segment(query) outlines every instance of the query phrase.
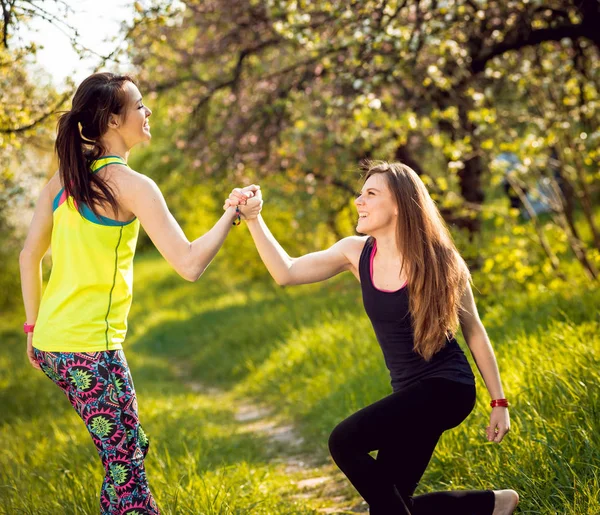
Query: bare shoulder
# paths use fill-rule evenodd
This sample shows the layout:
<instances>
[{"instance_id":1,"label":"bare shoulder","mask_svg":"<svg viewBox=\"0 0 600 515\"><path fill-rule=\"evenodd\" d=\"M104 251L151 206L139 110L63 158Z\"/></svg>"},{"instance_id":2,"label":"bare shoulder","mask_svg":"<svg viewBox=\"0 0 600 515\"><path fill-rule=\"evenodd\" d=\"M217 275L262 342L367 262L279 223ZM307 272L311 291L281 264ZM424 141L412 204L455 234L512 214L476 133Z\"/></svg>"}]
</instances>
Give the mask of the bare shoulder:
<instances>
[{"instance_id":1,"label":"bare shoulder","mask_svg":"<svg viewBox=\"0 0 600 515\"><path fill-rule=\"evenodd\" d=\"M106 166L106 179L115 185L120 196L127 198L131 198L140 193L145 194L149 192L158 190L156 183L149 177L127 166L116 163Z\"/></svg>"},{"instance_id":2,"label":"bare shoulder","mask_svg":"<svg viewBox=\"0 0 600 515\"><path fill-rule=\"evenodd\" d=\"M49 179L47 184L52 187L60 189L62 186L62 184L59 171L57 170L56 170Z\"/></svg>"},{"instance_id":3,"label":"bare shoulder","mask_svg":"<svg viewBox=\"0 0 600 515\"><path fill-rule=\"evenodd\" d=\"M456 261L459 267L462 271L464 279L468 286L468 284L471 277L471 274L468 265L465 260L458 251L457 249L455 252Z\"/></svg>"},{"instance_id":4,"label":"bare shoulder","mask_svg":"<svg viewBox=\"0 0 600 515\"><path fill-rule=\"evenodd\" d=\"M56 171L49 180L44 187L43 191L51 198L49 199L54 199L62 189L62 184L59 171Z\"/></svg>"},{"instance_id":5,"label":"bare shoulder","mask_svg":"<svg viewBox=\"0 0 600 515\"><path fill-rule=\"evenodd\" d=\"M354 268L358 269L358 265L362 251L369 236L350 236L338 241L336 245L340 251L343 253Z\"/></svg>"}]
</instances>

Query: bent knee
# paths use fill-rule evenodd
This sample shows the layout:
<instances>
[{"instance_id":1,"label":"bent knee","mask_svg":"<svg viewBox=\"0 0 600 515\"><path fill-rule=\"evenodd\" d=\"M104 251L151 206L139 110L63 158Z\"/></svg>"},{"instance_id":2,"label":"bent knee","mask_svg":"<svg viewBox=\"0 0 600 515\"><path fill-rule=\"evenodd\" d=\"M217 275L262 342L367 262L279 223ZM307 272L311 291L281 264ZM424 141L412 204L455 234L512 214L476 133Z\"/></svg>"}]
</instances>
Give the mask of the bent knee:
<instances>
[{"instance_id":1,"label":"bent knee","mask_svg":"<svg viewBox=\"0 0 600 515\"><path fill-rule=\"evenodd\" d=\"M334 428L329 437L328 444L330 453L334 456L353 446L353 440L352 436L354 432L351 424L345 419Z\"/></svg>"}]
</instances>

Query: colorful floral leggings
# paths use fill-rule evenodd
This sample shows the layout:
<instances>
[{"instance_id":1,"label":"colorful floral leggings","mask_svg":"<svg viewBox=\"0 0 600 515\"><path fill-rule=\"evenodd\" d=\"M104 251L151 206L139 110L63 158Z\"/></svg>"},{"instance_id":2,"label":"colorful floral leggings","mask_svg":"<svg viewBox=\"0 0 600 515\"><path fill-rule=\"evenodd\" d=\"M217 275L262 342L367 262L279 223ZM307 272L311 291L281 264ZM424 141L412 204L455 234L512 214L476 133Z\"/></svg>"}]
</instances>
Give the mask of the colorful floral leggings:
<instances>
[{"instance_id":1,"label":"colorful floral leggings","mask_svg":"<svg viewBox=\"0 0 600 515\"><path fill-rule=\"evenodd\" d=\"M149 442L138 420L137 401L133 383L124 353L120 350L84 353L47 352L34 349L36 358L45 374L60 387L84 422L91 435L106 472L100 496L101 515L158 515L159 511L148 485L144 465L144 459L148 450Z\"/></svg>"}]
</instances>

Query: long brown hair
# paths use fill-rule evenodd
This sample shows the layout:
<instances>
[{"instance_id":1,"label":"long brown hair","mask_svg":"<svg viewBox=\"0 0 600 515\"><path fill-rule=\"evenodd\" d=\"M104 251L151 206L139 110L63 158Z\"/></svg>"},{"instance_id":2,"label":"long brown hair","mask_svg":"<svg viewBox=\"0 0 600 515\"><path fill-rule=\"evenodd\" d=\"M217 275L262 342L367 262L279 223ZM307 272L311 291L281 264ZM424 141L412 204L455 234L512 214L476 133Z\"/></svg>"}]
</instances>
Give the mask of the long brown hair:
<instances>
[{"instance_id":1,"label":"long brown hair","mask_svg":"<svg viewBox=\"0 0 600 515\"><path fill-rule=\"evenodd\" d=\"M111 114L119 115L123 113L127 100L123 87L125 82L135 82L128 76L109 73L96 73L85 79L78 88L74 96L71 110L60 116L55 147L58 159L60 176L67 195L75 200L76 205L86 204L98 217L97 206L108 203L116 214L117 204L113 191L99 176L90 172L90 162L107 153L100 141L101 136L107 131Z\"/></svg>"},{"instance_id":2,"label":"long brown hair","mask_svg":"<svg viewBox=\"0 0 600 515\"><path fill-rule=\"evenodd\" d=\"M382 174L385 178L398 207L397 230L397 239L399 251L402 257L401 273L405 268L408 281L410 310L414 332L414 350L429 362L433 355L444 347L446 340L452 338L459 324L458 316L462 294L470 277L467 266L457 250L447 227L435 204L419 176L409 167L401 162L389 163L381 161L364 161L361 165L362 170L366 172L365 180L376 174Z\"/></svg>"}]
</instances>

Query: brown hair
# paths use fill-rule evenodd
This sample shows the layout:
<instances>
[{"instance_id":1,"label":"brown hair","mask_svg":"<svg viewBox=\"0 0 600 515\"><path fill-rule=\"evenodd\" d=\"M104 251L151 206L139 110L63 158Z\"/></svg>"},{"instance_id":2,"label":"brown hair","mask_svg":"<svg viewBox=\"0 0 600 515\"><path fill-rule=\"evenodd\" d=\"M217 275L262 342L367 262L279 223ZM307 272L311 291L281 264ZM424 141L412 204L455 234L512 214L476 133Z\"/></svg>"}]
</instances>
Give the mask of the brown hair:
<instances>
[{"instance_id":1,"label":"brown hair","mask_svg":"<svg viewBox=\"0 0 600 515\"><path fill-rule=\"evenodd\" d=\"M58 158L60 175L67 197L73 197L77 205L85 204L97 215L96 207L107 202L116 214L117 210L117 203L111 188L98 176L90 172L90 162L106 153L99 140L107 130L111 114L123 114L127 99L122 87L126 81L134 82L129 76L106 73L96 73L85 79L78 88L73 98L72 109L61 116L58 122L58 131L55 147Z\"/></svg>"},{"instance_id":2,"label":"brown hair","mask_svg":"<svg viewBox=\"0 0 600 515\"><path fill-rule=\"evenodd\" d=\"M462 294L470 277L467 266L457 250L447 227L436 206L419 176L409 167L402 163L390 163L379 161L363 161L360 167L366 172L365 180L376 174L383 174L398 207L397 232L398 249L402 257L401 273L405 268L410 296L409 304L414 330L414 351L428 361L433 355L444 347L446 340L453 336L459 324L458 316Z\"/></svg>"}]
</instances>

